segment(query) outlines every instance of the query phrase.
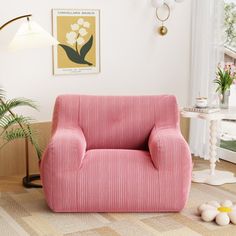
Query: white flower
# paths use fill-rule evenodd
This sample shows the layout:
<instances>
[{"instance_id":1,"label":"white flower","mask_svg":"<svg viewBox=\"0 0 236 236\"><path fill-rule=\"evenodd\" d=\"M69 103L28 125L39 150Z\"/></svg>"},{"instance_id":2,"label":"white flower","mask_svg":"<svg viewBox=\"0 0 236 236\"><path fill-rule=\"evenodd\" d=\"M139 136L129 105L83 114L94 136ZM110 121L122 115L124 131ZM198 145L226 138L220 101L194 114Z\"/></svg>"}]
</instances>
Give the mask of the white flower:
<instances>
[{"instance_id":1,"label":"white flower","mask_svg":"<svg viewBox=\"0 0 236 236\"><path fill-rule=\"evenodd\" d=\"M84 22L83 27L88 28L90 27L90 23L88 22Z\"/></svg>"},{"instance_id":2,"label":"white flower","mask_svg":"<svg viewBox=\"0 0 236 236\"><path fill-rule=\"evenodd\" d=\"M79 31L79 33L82 37L83 36L87 35L88 32L87 31L85 28L81 28Z\"/></svg>"},{"instance_id":3,"label":"white flower","mask_svg":"<svg viewBox=\"0 0 236 236\"><path fill-rule=\"evenodd\" d=\"M226 200L220 204L216 201L212 201L201 205L198 207L198 210L200 214L202 219L207 222L209 222L215 220L218 225L226 225L230 223L236 224L236 205L232 205L234 204L229 200Z\"/></svg>"},{"instance_id":4,"label":"white flower","mask_svg":"<svg viewBox=\"0 0 236 236\"><path fill-rule=\"evenodd\" d=\"M72 24L71 27L72 30L75 31L79 30L79 25L77 24Z\"/></svg>"},{"instance_id":5,"label":"white flower","mask_svg":"<svg viewBox=\"0 0 236 236\"><path fill-rule=\"evenodd\" d=\"M68 44L73 45L76 41L77 34L74 32L72 31L66 34L67 42Z\"/></svg>"},{"instance_id":6,"label":"white flower","mask_svg":"<svg viewBox=\"0 0 236 236\"><path fill-rule=\"evenodd\" d=\"M84 23L84 19L83 18L79 18L77 22L79 26L80 25L83 25Z\"/></svg>"},{"instance_id":7,"label":"white flower","mask_svg":"<svg viewBox=\"0 0 236 236\"><path fill-rule=\"evenodd\" d=\"M77 39L77 44L80 45L81 45L85 42L84 38L80 37Z\"/></svg>"}]
</instances>

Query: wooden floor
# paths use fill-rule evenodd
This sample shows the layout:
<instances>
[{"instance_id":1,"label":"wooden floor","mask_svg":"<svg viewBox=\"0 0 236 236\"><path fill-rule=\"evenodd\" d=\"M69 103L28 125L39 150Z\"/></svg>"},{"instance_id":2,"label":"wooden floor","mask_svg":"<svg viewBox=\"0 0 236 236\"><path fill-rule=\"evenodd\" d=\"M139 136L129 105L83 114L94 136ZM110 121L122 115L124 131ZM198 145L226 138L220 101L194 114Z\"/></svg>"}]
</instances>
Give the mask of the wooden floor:
<instances>
[{"instance_id":1,"label":"wooden floor","mask_svg":"<svg viewBox=\"0 0 236 236\"><path fill-rule=\"evenodd\" d=\"M221 170L234 172L236 176L236 164L233 164L233 163L222 160L219 160L216 164L216 169ZM210 168L210 162L206 160L201 159L197 157L194 157L193 160L194 166L194 170L201 170L206 168Z\"/></svg>"},{"instance_id":2,"label":"wooden floor","mask_svg":"<svg viewBox=\"0 0 236 236\"><path fill-rule=\"evenodd\" d=\"M0 236L16 236L20 235L27 236L43 236L47 235L54 236L154 236L158 235L173 236L189 236L202 235L206 236L214 235L218 236L229 235L236 235L236 225L230 225L222 227L218 226L213 222L203 222L197 214L197 207L204 202L214 200L221 201L229 199L236 203L236 184L227 184L220 186L212 186L204 184L192 183L189 199L187 204L181 213L176 213L88 213L53 213L47 206L42 189L26 189L22 187L22 176L0 177ZM236 165L225 161L217 162L217 169L231 171L236 174ZM209 162L197 158L193 158L195 170L205 169L209 167Z\"/></svg>"}]
</instances>

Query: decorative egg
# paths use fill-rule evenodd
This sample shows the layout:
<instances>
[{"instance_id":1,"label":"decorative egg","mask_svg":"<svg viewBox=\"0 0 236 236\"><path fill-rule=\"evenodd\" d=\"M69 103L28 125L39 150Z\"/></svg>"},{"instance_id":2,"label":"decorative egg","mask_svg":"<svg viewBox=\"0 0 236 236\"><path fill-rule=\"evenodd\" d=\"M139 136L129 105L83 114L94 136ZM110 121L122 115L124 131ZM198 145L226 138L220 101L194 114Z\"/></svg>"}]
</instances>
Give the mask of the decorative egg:
<instances>
[{"instance_id":1,"label":"decorative egg","mask_svg":"<svg viewBox=\"0 0 236 236\"><path fill-rule=\"evenodd\" d=\"M220 206L219 202L215 201L209 201L211 202L207 202L207 204L213 206L214 207L218 207L216 208L220 207Z\"/></svg>"},{"instance_id":2,"label":"decorative egg","mask_svg":"<svg viewBox=\"0 0 236 236\"><path fill-rule=\"evenodd\" d=\"M198 213L201 214L204 210L209 209L215 209L215 207L211 205L204 203L205 204L201 204L198 208Z\"/></svg>"},{"instance_id":3,"label":"decorative egg","mask_svg":"<svg viewBox=\"0 0 236 236\"><path fill-rule=\"evenodd\" d=\"M233 205L232 201L228 200L226 200L222 202L221 205L221 206L226 207L232 207Z\"/></svg>"},{"instance_id":4,"label":"decorative egg","mask_svg":"<svg viewBox=\"0 0 236 236\"><path fill-rule=\"evenodd\" d=\"M220 203L216 201L212 201L205 203L201 204L198 208L198 212L201 216L202 220L208 222L215 220L215 222L219 225L223 226L228 224L231 222L233 223L231 224L236 224L236 205L233 204L232 201L228 200L224 200L220 205Z\"/></svg>"},{"instance_id":5,"label":"decorative egg","mask_svg":"<svg viewBox=\"0 0 236 236\"><path fill-rule=\"evenodd\" d=\"M206 209L208 210L204 210L201 215L201 217L204 221L209 222L215 219L218 214L219 214L218 210L214 209Z\"/></svg>"},{"instance_id":6,"label":"decorative egg","mask_svg":"<svg viewBox=\"0 0 236 236\"><path fill-rule=\"evenodd\" d=\"M236 224L236 211L228 213L228 215L230 219L231 223Z\"/></svg>"},{"instance_id":7,"label":"decorative egg","mask_svg":"<svg viewBox=\"0 0 236 236\"><path fill-rule=\"evenodd\" d=\"M222 226L227 225L230 223L230 219L227 213L223 212L221 213L219 213L216 217L215 219L217 224Z\"/></svg>"}]
</instances>

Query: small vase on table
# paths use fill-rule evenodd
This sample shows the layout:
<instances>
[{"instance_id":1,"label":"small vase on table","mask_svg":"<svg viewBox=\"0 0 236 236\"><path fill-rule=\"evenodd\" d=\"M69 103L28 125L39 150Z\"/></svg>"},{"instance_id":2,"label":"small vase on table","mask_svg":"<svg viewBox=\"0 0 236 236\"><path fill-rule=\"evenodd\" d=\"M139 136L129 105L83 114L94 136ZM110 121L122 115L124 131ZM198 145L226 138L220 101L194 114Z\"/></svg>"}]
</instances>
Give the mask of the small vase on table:
<instances>
[{"instance_id":1,"label":"small vase on table","mask_svg":"<svg viewBox=\"0 0 236 236\"><path fill-rule=\"evenodd\" d=\"M223 109L228 109L229 107L229 102L230 90L228 89L221 94L220 95L220 108Z\"/></svg>"},{"instance_id":2,"label":"small vase on table","mask_svg":"<svg viewBox=\"0 0 236 236\"><path fill-rule=\"evenodd\" d=\"M228 109L229 105L230 88L233 83L235 83L236 79L236 68L234 64L232 63L221 64L223 63L219 64L217 69L216 78L214 81L215 84L217 84L216 91L217 92L219 93L220 91L220 108L223 109Z\"/></svg>"}]
</instances>

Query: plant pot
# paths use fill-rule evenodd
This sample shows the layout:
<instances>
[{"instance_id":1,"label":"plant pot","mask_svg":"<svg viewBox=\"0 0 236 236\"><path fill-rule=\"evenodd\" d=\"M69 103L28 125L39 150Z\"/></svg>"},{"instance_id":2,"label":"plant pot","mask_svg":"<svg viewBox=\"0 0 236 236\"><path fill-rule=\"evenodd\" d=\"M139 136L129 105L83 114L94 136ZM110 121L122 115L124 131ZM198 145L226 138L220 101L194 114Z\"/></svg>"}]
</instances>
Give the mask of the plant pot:
<instances>
[{"instance_id":1,"label":"plant pot","mask_svg":"<svg viewBox=\"0 0 236 236\"><path fill-rule=\"evenodd\" d=\"M224 93L220 94L220 108L223 109L228 109L229 107L229 102L230 90L226 90Z\"/></svg>"}]
</instances>

